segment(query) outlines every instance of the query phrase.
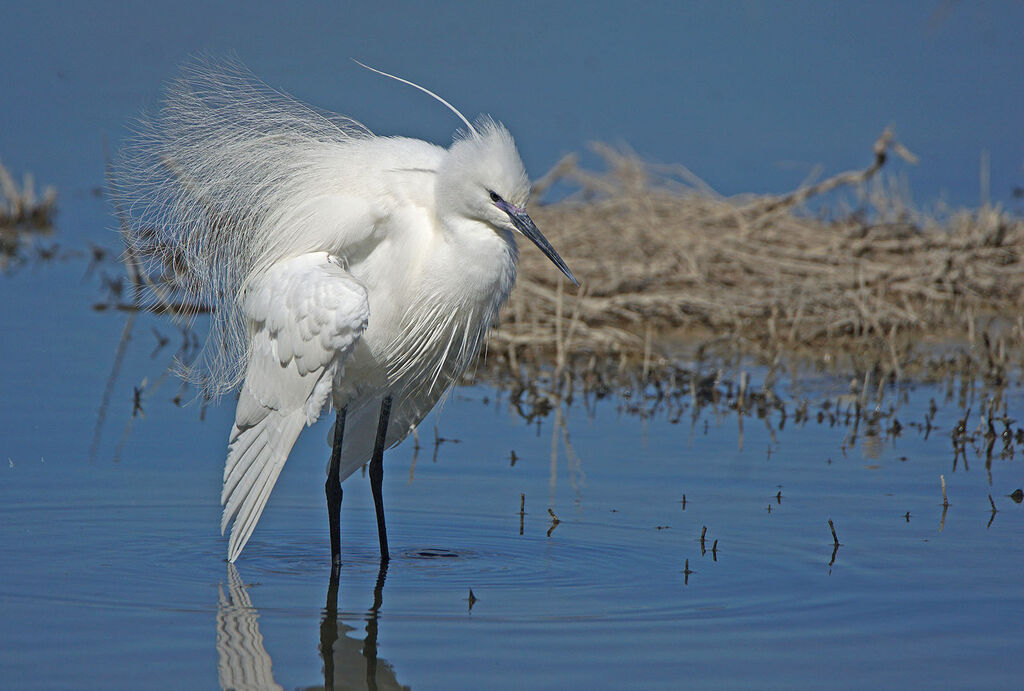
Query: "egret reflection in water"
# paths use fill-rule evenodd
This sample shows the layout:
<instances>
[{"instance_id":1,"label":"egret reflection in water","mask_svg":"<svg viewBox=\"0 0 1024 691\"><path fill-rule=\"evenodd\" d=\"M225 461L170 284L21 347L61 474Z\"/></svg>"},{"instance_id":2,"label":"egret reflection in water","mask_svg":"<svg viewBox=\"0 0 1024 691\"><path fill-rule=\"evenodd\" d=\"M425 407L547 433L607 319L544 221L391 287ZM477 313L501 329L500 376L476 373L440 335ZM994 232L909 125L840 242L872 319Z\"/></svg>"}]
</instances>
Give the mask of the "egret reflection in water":
<instances>
[{"instance_id":1,"label":"egret reflection in water","mask_svg":"<svg viewBox=\"0 0 1024 691\"><path fill-rule=\"evenodd\" d=\"M377 658L378 613L382 603L382 591L387 572L386 565L382 565L375 584L372 605L366 613L365 637L361 640L347 635L357 629L343 623L338 614L339 573L337 569L332 569L320 625L320 653L323 664L324 683L320 686L304 687L310 689L360 689L397 690L410 688L399 683L392 665ZM227 563L227 592L220 585L217 615L218 678L222 689L247 690L284 689L274 678L272 659L266 648L259 624L259 611L252 603L248 588L235 566Z\"/></svg>"}]
</instances>

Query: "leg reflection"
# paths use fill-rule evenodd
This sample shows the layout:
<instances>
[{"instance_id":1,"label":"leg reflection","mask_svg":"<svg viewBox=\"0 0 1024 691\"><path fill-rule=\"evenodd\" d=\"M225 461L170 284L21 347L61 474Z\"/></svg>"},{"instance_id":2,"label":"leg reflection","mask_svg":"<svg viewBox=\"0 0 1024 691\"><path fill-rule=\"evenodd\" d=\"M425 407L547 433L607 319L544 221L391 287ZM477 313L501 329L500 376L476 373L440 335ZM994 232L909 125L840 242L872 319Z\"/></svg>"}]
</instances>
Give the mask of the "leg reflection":
<instances>
[{"instance_id":1,"label":"leg reflection","mask_svg":"<svg viewBox=\"0 0 1024 691\"><path fill-rule=\"evenodd\" d=\"M373 594L372 606L366 613L366 634L362 642L346 635L355 630L340 621L338 611L340 568L333 568L328 585L326 602L320 627L320 653L323 661L324 689L355 689L364 688L372 690L405 689L397 680L392 665L378 658L377 651L378 629L378 614L382 604L382 595L388 568L388 560L381 559Z\"/></svg>"},{"instance_id":2,"label":"leg reflection","mask_svg":"<svg viewBox=\"0 0 1024 691\"><path fill-rule=\"evenodd\" d=\"M324 688L329 691L333 691L335 674L333 649L338 637L338 627L337 604L340 570L340 563L334 563L332 567L327 594L326 602L320 628L320 654L324 664Z\"/></svg>"},{"instance_id":3,"label":"leg reflection","mask_svg":"<svg viewBox=\"0 0 1024 691\"><path fill-rule=\"evenodd\" d=\"M377 673L377 646L378 624L378 613L382 603L382 593L388 567L388 558L381 558L377 580L375 585L373 604L368 614L363 654L366 659L366 680L368 689L377 689L376 677Z\"/></svg>"}]
</instances>

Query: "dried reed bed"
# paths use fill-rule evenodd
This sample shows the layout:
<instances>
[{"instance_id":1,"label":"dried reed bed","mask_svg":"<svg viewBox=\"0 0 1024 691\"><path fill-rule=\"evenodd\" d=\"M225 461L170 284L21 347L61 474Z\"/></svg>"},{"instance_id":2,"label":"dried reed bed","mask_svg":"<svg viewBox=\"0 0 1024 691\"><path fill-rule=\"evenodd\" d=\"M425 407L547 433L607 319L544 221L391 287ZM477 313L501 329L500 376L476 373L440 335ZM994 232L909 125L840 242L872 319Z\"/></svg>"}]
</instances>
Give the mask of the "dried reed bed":
<instances>
[{"instance_id":1,"label":"dried reed bed","mask_svg":"<svg viewBox=\"0 0 1024 691\"><path fill-rule=\"evenodd\" d=\"M539 252L523 248L517 285L476 375L517 388L545 382L560 388L575 378L586 390L650 380L691 390L707 388L700 375L678 367L683 360L751 355L770 364L797 359L822 364L860 376L871 370L877 383L905 374L982 376L997 383L1021 365L1024 337L1024 220L993 206L929 214L914 209L904 193L877 174L893 154L912 162L913 156L886 131L877 139L869 167L843 173L783 195L722 197L682 166L652 166L631 153L599 144L595 148L608 164L603 174L584 170L570 155L537 183L537 197L557 182L578 191L559 203L534 207L531 214L583 283L578 290L568 284ZM169 315L203 312L203 305L183 304L174 267L150 276L128 251L123 257L134 295L147 285L159 299L147 309ZM854 204L825 213L822 199L832 204L844 191ZM108 307L135 310L141 305L123 301L119 290Z\"/></svg>"},{"instance_id":2,"label":"dried reed bed","mask_svg":"<svg viewBox=\"0 0 1024 691\"><path fill-rule=\"evenodd\" d=\"M6 270L22 258L21 248L35 236L52 232L52 224L56 209L56 190L52 187L45 187L41 197L37 197L33 175L26 173L20 186L7 169L0 162L0 271Z\"/></svg>"},{"instance_id":3,"label":"dried reed bed","mask_svg":"<svg viewBox=\"0 0 1024 691\"><path fill-rule=\"evenodd\" d=\"M522 252L518 284L496 332L491 337L491 354L515 369L523 360L553 362L557 367L611 357L645 369L670 361L685 343L722 344L772 360L792 355L867 367L856 359L870 354L875 367L897 375L916 364L935 363L938 350L924 351L915 344L959 342L984 348L984 359L1001 366L1024 346L1024 221L992 206L943 214L942 218L921 214L877 175L891 153L913 160L887 130L875 144L873 162L867 169L847 172L782 196L721 197L684 168L648 165L632 154L601 145L595 148L607 163L607 173L582 170L570 156L537 184L540 191L560 180L580 189L567 200L533 209L534 218L583 283L578 291L559 277L542 255L527 248ZM839 213L811 215L807 201L846 186L858 204Z\"/></svg>"}]
</instances>

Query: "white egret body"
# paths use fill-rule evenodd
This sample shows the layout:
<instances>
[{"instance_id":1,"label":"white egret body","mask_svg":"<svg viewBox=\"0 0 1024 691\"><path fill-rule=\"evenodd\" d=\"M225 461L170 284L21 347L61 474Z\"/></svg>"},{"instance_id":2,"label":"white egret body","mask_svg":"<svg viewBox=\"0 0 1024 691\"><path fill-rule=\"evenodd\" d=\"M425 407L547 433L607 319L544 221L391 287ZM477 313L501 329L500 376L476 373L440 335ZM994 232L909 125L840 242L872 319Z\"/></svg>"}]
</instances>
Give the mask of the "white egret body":
<instances>
[{"instance_id":1,"label":"white egret body","mask_svg":"<svg viewBox=\"0 0 1024 691\"><path fill-rule=\"evenodd\" d=\"M388 559L380 493L380 453L405 438L472 361L514 284L517 255L514 232L521 232L539 246L572 281L571 273L524 212L530 185L512 138L503 126L485 117L456 138L448 149L410 138L375 136L353 120L321 114L269 89L237 70L203 66L173 85L164 108L125 152L116 192L133 216L129 247L137 255L184 274L187 292L217 308L204 381L227 390L243 377L224 475L222 531L232 524L227 557L233 562L249 539L299 433L331 402L339 414L327 490L334 561L340 562L336 516L341 500L340 482L373 457L371 471L383 559ZM379 423L386 435L375 445Z\"/></svg>"}]
</instances>

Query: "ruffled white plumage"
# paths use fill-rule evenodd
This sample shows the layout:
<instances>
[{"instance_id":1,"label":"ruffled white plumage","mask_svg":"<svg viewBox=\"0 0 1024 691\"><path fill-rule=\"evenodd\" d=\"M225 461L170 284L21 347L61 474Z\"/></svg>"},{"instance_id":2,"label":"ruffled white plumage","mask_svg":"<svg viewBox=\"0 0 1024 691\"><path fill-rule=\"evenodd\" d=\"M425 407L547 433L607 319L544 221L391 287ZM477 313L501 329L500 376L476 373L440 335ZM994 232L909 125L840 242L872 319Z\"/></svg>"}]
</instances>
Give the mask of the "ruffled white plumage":
<instances>
[{"instance_id":1,"label":"ruffled white plumage","mask_svg":"<svg viewBox=\"0 0 1024 691\"><path fill-rule=\"evenodd\" d=\"M339 475L341 481L370 458L382 398L393 400L387 447L405 438L472 362L514 283L517 251L513 236L524 217L530 186L510 133L493 119L481 118L447 148L408 138L375 136L355 120L318 111L264 85L238 64L195 64L170 87L163 110L140 125L137 138L124 149L115 177L114 198L129 215L125 236L133 258L148 263L152 275L169 276L188 304L211 308L213 326L202 361L188 365L185 373L213 397L242 384L224 474L222 531L232 525L228 556L234 562L251 534L300 431L316 420L329 400L348 412Z\"/></svg>"},{"instance_id":2,"label":"ruffled white plumage","mask_svg":"<svg viewBox=\"0 0 1024 691\"><path fill-rule=\"evenodd\" d=\"M241 288L279 260L337 244L323 240L347 236L354 242L372 227L376 209L358 194L332 200L347 173L355 173L348 150L354 145L376 139L368 129L353 119L317 110L265 85L238 62L207 61L186 65L182 76L170 84L161 110L138 121L134 135L121 150L110 187L114 201L133 219L124 236L132 257L146 265L151 275L171 275L192 309L212 308L212 334L198 360L182 364L182 374L213 398L235 389L244 374L247 353L246 322L242 310ZM162 299L164 294L155 291L150 297Z\"/></svg>"}]
</instances>

